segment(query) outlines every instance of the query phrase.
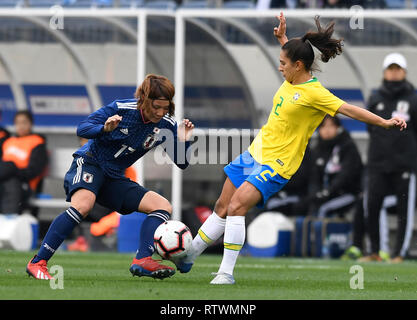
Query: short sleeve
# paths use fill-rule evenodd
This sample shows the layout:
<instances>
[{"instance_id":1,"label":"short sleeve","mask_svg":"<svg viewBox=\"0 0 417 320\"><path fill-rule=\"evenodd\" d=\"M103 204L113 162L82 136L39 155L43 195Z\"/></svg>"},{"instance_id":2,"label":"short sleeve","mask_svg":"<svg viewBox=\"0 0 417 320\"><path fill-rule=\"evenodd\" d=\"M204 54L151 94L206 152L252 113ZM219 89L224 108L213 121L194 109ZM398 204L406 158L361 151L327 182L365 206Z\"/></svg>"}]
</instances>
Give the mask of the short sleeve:
<instances>
[{"instance_id":1,"label":"short sleeve","mask_svg":"<svg viewBox=\"0 0 417 320\"><path fill-rule=\"evenodd\" d=\"M327 89L320 85L312 90L311 99L311 106L316 109L320 110L334 117L337 111L345 102L333 94Z\"/></svg>"}]
</instances>

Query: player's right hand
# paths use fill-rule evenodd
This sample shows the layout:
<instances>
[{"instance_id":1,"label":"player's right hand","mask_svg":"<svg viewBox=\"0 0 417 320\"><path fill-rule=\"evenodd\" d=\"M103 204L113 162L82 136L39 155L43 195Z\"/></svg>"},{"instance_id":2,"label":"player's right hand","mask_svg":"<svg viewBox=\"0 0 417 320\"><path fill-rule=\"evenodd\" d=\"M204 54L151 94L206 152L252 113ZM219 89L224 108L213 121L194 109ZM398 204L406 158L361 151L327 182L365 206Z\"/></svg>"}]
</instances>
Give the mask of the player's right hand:
<instances>
[{"instance_id":1,"label":"player's right hand","mask_svg":"<svg viewBox=\"0 0 417 320\"><path fill-rule=\"evenodd\" d=\"M119 115L113 115L107 119L104 125L103 131L106 132L110 132L117 128L122 119L123 118Z\"/></svg>"}]
</instances>

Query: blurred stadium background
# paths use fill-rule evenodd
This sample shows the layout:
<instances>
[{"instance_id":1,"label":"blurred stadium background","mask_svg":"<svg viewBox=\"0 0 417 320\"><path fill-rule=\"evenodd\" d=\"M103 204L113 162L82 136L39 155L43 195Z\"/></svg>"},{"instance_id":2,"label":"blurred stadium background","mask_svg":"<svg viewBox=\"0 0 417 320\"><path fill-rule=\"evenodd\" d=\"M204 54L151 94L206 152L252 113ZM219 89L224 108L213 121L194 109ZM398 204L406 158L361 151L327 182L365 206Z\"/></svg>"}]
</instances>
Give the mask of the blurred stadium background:
<instances>
[{"instance_id":1,"label":"blurred stadium background","mask_svg":"<svg viewBox=\"0 0 417 320\"><path fill-rule=\"evenodd\" d=\"M79 145L75 132L78 122L88 114L115 99L132 97L136 87L147 73L163 74L173 81L176 87L177 116L192 119L204 139L218 139L218 134L207 135L208 129L245 129L248 137L265 122L270 111L273 95L283 80L278 70L279 47L272 33L273 27L277 25L275 16L280 10L256 10L256 3L251 1L232 1L190 0L179 3L174 1L116 0L0 0L0 106L3 115L1 125L13 131L13 116L16 110L29 109L34 113L35 132L46 135L51 158L49 174L44 181L43 191L50 199L38 200L40 220L51 221L62 208L66 208L62 184L64 175L71 161L71 154ZM336 34L345 39L344 54L333 62L320 65L322 72L316 74L323 84L342 99L363 106L371 91L380 85L382 77L382 62L385 55L395 50L401 52L409 60L408 79L417 86L417 64L413 63L417 54L417 1L413 0L360 1L365 10L323 9L321 1L287 1L287 6L295 10L286 10L288 38L301 35L314 26L313 16L319 14L324 22L336 19ZM157 191L173 202L175 218L182 219L184 213L198 206L213 207L224 180L223 163L207 165L197 163L181 173L170 165L157 165L151 151L138 166L140 179L146 187ZM343 119L343 123L355 138L365 163L368 137L365 126L357 121ZM217 153L231 161L237 154L231 145L225 149L210 143L206 154ZM391 229L395 232L396 216L389 216ZM358 27L363 21L363 28L351 29L352 20ZM242 148L250 142L242 136ZM411 250L415 250L415 238Z\"/></svg>"}]
</instances>

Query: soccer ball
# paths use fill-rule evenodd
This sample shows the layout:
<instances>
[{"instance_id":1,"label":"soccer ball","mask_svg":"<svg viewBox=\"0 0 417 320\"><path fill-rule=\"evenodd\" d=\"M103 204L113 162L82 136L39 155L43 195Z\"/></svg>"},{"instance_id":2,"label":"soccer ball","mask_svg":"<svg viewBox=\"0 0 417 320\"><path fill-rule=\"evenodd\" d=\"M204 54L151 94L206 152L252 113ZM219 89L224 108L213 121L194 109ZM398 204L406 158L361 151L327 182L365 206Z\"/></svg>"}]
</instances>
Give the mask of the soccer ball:
<instances>
[{"instance_id":1,"label":"soccer ball","mask_svg":"<svg viewBox=\"0 0 417 320\"><path fill-rule=\"evenodd\" d=\"M191 248L193 238L190 230L185 224L180 221L170 220L160 225L155 231L154 236L154 244L158 254L163 258L169 260L176 260L186 256L188 252Z\"/></svg>"}]
</instances>

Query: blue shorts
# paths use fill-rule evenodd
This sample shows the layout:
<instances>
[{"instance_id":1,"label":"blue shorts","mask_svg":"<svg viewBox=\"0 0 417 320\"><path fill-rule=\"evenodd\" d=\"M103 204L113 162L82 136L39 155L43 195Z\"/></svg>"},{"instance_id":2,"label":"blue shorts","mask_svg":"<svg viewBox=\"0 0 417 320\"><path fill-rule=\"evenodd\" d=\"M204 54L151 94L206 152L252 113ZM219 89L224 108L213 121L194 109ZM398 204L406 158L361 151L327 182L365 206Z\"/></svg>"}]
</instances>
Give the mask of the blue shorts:
<instances>
[{"instance_id":1,"label":"blue shorts","mask_svg":"<svg viewBox=\"0 0 417 320\"><path fill-rule=\"evenodd\" d=\"M263 209L268 199L283 188L289 180L285 179L278 174L268 165L262 165L255 161L249 152L245 151L226 166L224 167L224 171L236 188L240 187L244 181L248 181L260 191L263 199L256 206Z\"/></svg>"},{"instance_id":2,"label":"blue shorts","mask_svg":"<svg viewBox=\"0 0 417 320\"><path fill-rule=\"evenodd\" d=\"M96 202L105 207L123 214L128 214L138 210L140 202L145 194L148 190L130 179L123 177L117 179L108 177L99 166L88 162L85 158L79 157L75 157L68 172L66 173L64 181L64 188L67 196L66 200L70 203L73 193L79 189L86 189L92 192L96 195Z\"/></svg>"}]
</instances>

